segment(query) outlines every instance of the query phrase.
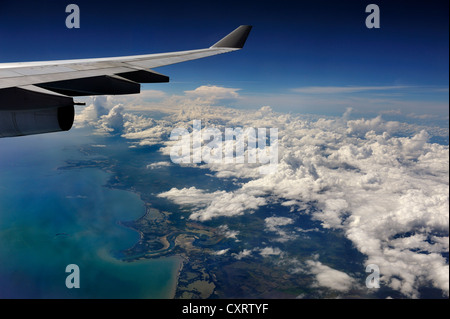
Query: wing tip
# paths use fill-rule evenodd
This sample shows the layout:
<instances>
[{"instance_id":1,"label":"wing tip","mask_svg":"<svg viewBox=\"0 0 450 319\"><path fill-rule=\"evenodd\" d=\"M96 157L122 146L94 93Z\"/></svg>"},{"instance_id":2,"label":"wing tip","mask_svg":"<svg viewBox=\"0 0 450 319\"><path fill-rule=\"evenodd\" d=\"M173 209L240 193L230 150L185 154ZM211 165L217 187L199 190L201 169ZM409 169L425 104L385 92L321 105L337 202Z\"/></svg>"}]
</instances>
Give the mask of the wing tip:
<instances>
[{"instance_id":1,"label":"wing tip","mask_svg":"<svg viewBox=\"0 0 450 319\"><path fill-rule=\"evenodd\" d=\"M252 28L252 26L250 25L241 25L233 31L216 43L210 48L228 48L241 49L243 48L245 43Z\"/></svg>"}]
</instances>

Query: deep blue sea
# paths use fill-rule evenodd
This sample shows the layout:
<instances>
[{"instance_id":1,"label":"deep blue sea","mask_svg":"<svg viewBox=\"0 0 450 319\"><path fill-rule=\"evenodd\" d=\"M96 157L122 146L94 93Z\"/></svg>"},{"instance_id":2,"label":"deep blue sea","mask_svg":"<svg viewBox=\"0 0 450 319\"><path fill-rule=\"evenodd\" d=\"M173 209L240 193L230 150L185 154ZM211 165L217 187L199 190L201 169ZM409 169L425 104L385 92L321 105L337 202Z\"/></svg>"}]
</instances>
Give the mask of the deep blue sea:
<instances>
[{"instance_id":1,"label":"deep blue sea","mask_svg":"<svg viewBox=\"0 0 450 319\"><path fill-rule=\"evenodd\" d=\"M88 168L69 170L58 170L68 159L81 157L77 146L83 136L66 135L62 133L0 140L0 298L171 298L174 292L180 260L174 257L128 263L113 257L121 250L131 247L139 238L138 233L117 224L118 220L132 220L144 215L144 204L137 194L104 187L110 175L96 168ZM68 264L77 264L80 270L80 288L67 288L65 282L68 275L65 271Z\"/></svg>"}]
</instances>

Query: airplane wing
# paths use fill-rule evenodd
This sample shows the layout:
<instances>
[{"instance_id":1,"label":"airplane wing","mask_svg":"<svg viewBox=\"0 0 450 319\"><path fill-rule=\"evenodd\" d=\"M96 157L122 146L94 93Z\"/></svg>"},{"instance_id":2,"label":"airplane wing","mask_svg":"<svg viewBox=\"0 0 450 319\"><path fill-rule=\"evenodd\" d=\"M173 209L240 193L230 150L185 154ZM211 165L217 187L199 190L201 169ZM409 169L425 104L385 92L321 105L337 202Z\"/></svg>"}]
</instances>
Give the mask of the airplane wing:
<instances>
[{"instance_id":1,"label":"airplane wing","mask_svg":"<svg viewBox=\"0 0 450 319\"><path fill-rule=\"evenodd\" d=\"M0 138L70 130L73 124L75 111L73 97L81 96L135 94L140 92L140 83L154 83L169 82L169 77L152 70L154 68L229 52L242 49L252 27L244 25L239 27L209 48L204 49L154 54L104 58L36 62L4 63L0 64Z\"/></svg>"}]
</instances>

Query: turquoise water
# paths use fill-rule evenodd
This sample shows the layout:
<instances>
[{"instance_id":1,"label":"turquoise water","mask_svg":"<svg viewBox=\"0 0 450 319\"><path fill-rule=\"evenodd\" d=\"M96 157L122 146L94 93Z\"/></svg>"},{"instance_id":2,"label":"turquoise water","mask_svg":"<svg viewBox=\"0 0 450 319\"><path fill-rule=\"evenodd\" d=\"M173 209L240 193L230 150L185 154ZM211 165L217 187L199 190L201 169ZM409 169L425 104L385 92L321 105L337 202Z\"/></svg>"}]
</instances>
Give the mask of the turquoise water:
<instances>
[{"instance_id":1,"label":"turquoise water","mask_svg":"<svg viewBox=\"0 0 450 319\"><path fill-rule=\"evenodd\" d=\"M98 169L88 168L68 170L57 170L66 159L81 158L78 148L79 138L51 135L45 136L0 140L0 298L171 298L176 284L176 276L180 260L174 257L128 263L114 258L121 250L131 247L138 239L138 233L117 224L118 220L132 220L144 215L144 204L136 194L104 187L110 175ZM77 264L80 269L80 288L68 289L64 283L69 274L64 271L68 264Z\"/></svg>"}]
</instances>

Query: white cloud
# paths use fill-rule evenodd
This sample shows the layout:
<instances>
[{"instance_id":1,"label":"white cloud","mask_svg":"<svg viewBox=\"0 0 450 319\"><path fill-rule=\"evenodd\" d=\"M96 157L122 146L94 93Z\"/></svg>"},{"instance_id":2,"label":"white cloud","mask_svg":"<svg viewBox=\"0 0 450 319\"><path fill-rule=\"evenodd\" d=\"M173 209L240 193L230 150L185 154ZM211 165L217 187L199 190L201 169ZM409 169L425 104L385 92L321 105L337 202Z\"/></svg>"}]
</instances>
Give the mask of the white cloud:
<instances>
[{"instance_id":1,"label":"white cloud","mask_svg":"<svg viewBox=\"0 0 450 319\"><path fill-rule=\"evenodd\" d=\"M354 279L347 274L341 271L332 268L323 264L319 261L311 260L307 260L306 265L310 267L310 272L315 275L315 277L318 286L324 287L342 292L346 292L352 288L356 283L355 279Z\"/></svg>"},{"instance_id":2,"label":"white cloud","mask_svg":"<svg viewBox=\"0 0 450 319\"><path fill-rule=\"evenodd\" d=\"M196 98L196 101L200 101L210 103L215 103L220 100L234 100L239 98L238 91L241 89L236 88L228 88L209 85L199 87L194 90L185 91L187 97L192 98Z\"/></svg>"},{"instance_id":3,"label":"white cloud","mask_svg":"<svg viewBox=\"0 0 450 319\"><path fill-rule=\"evenodd\" d=\"M95 123L99 120L101 116L108 114L109 110L106 106L107 102L107 96L97 96L92 99L92 103L87 106L88 107L83 108L81 112L75 116L74 127L82 127L90 124Z\"/></svg>"},{"instance_id":4,"label":"white cloud","mask_svg":"<svg viewBox=\"0 0 450 319\"><path fill-rule=\"evenodd\" d=\"M288 225L293 223L293 219L292 218L282 217L269 217L264 220L265 222L266 228L270 230L271 231L277 231L278 226L283 226Z\"/></svg>"},{"instance_id":5,"label":"white cloud","mask_svg":"<svg viewBox=\"0 0 450 319\"><path fill-rule=\"evenodd\" d=\"M246 177L252 179L236 191L258 198L274 196L283 202L298 203L314 202L319 210L311 212L312 219L321 221L323 227L342 230L361 252L368 256L368 263L377 263L384 274L383 280L388 284L395 278L402 278L397 285L390 284L407 296L417 297L419 283L426 281L448 293L448 285L444 274L448 266L440 253L446 251L448 246L443 239L448 236L448 147L428 143L429 134L423 130L415 132L408 137L393 137L405 128L402 123L382 120L381 117L365 120L336 119L312 121L304 120L300 117L269 113L261 117L257 114L249 114L243 111L228 122L234 125L265 125L279 128L280 148L280 162L276 173L266 176L254 175L252 171L235 166L209 165L209 169L216 172L216 177ZM399 242L393 248L389 248L393 237L400 233L406 233L412 231L427 234L434 232L443 232L443 237L438 235L440 244L424 244L426 237L416 237L422 240L421 248L426 249L427 255ZM271 221L288 221L281 219L268 219L268 228L281 232L283 226L270 225ZM424 262L410 264L410 256L418 256ZM227 196L219 194L226 202ZM429 268L426 261L434 264Z\"/></svg>"},{"instance_id":6,"label":"white cloud","mask_svg":"<svg viewBox=\"0 0 450 319\"><path fill-rule=\"evenodd\" d=\"M182 206L203 207L211 203L215 196L219 194L224 192L219 191L214 193L207 193L200 189L193 187L185 188L181 189L173 188L166 192L159 194L158 197L167 198L173 201L179 205Z\"/></svg>"},{"instance_id":7,"label":"white cloud","mask_svg":"<svg viewBox=\"0 0 450 319\"><path fill-rule=\"evenodd\" d=\"M191 127L193 119L201 119L203 125L213 125L220 129L227 127L278 127L279 141L279 162L275 174L260 175L256 167L246 164L234 165L206 164L196 165L208 174L213 173L216 178L243 178L248 180L235 184L239 187L232 191L209 191L191 187L170 190L159 195L191 210L191 219L202 221L224 216L231 217L249 213L269 203L289 205L293 214L297 211L308 214L326 229L340 229L359 251L367 256L366 264L377 264L380 269L382 282L410 297L418 297L420 285L432 285L448 295L448 263L441 253L448 252L449 202L449 147L430 143L430 131L419 126L378 118L349 120L349 111L341 118L324 118L315 120L299 115L277 113L267 106L255 111L208 106L207 90L215 90L215 97L236 98L237 89L203 88L186 93L186 97L165 98L168 106L184 101L175 113L163 120L154 120L128 113L125 109L116 109L119 113L104 112L99 102L80 115L80 123L94 117L97 127L118 129L123 119L122 136L138 145L162 144L162 154L169 154L170 144L168 137L174 127ZM291 222L284 217L272 216L266 222L266 230L278 232L280 239L294 235L286 231ZM315 269L318 283L329 287L333 286L322 273L335 275L345 281L346 277L312 261L310 269ZM239 258L251 255L252 250L246 250L235 256ZM341 282L340 287L350 287Z\"/></svg>"},{"instance_id":8,"label":"white cloud","mask_svg":"<svg viewBox=\"0 0 450 319\"><path fill-rule=\"evenodd\" d=\"M380 116L372 119L349 120L345 117L341 119L322 119L315 121L304 120L299 116L279 114L271 112L262 114L233 110L232 118L225 116L221 125L240 126L244 125L279 127L280 159L276 173L263 176L237 166L205 165L219 177L247 177L251 180L243 184L239 190L229 193L223 191L207 193L197 190L200 199L208 195L208 201L203 201L203 206L192 214L194 219L205 220L219 216L234 216L245 212L242 202L262 200L254 209L265 204L271 196L283 203L315 203L317 210L310 211L311 217L321 222L324 228L341 229L360 251L368 256L367 263L375 263L380 267L383 282L410 297L417 297L420 284L427 282L448 294L447 263L441 253L448 250L448 146L427 143L430 135L425 131L393 121L386 122ZM282 223L289 220L275 216L267 221L267 230L284 235ZM188 116L179 115L178 120L202 118L202 114L195 114L198 110L191 110ZM395 240L395 236L409 233L416 235L409 240ZM206 113L210 120L214 119L214 109L208 107ZM432 243L427 239L429 234L440 234ZM395 133L406 132L410 137L394 137ZM242 195L235 210L237 194ZM320 275L323 284L328 276ZM217 118L223 113L217 109ZM173 196L175 202L183 201Z\"/></svg>"},{"instance_id":9,"label":"white cloud","mask_svg":"<svg viewBox=\"0 0 450 319\"><path fill-rule=\"evenodd\" d=\"M229 248L225 249L214 252L214 255L220 255L218 256L226 254L229 250Z\"/></svg>"},{"instance_id":10,"label":"white cloud","mask_svg":"<svg viewBox=\"0 0 450 319\"><path fill-rule=\"evenodd\" d=\"M189 206L195 208L194 212L189 217L194 220L205 221L219 217L230 217L244 214L246 212L251 212L261 206L266 204L265 199L256 197L240 192L235 192L217 191L209 193L194 187L180 189L174 188L166 192L159 194L158 197L166 198L171 200L181 206Z\"/></svg>"},{"instance_id":11,"label":"white cloud","mask_svg":"<svg viewBox=\"0 0 450 319\"><path fill-rule=\"evenodd\" d=\"M278 256L282 255L282 251L278 248L268 247L266 247L259 250L260 255L264 257L273 256Z\"/></svg>"},{"instance_id":12,"label":"white cloud","mask_svg":"<svg viewBox=\"0 0 450 319\"><path fill-rule=\"evenodd\" d=\"M364 136L368 132L372 131L378 134L386 132L386 133L390 133L397 132L400 126L400 123L395 121L384 121L380 116L368 120L364 119L352 120L347 122L347 134L354 134L360 136Z\"/></svg>"},{"instance_id":13,"label":"white cloud","mask_svg":"<svg viewBox=\"0 0 450 319\"><path fill-rule=\"evenodd\" d=\"M240 232L236 230L230 230L228 226L226 225L221 225L220 227L219 225L219 229L224 236L228 238L235 239L237 240L237 236L238 236Z\"/></svg>"},{"instance_id":14,"label":"white cloud","mask_svg":"<svg viewBox=\"0 0 450 319\"><path fill-rule=\"evenodd\" d=\"M115 106L110 110L108 114L101 116L99 124L102 130L111 132L112 133L118 133L122 132L124 126L125 120L123 114L122 114L124 110L123 106L119 104Z\"/></svg>"},{"instance_id":15,"label":"white cloud","mask_svg":"<svg viewBox=\"0 0 450 319\"><path fill-rule=\"evenodd\" d=\"M280 242L285 242L296 238L297 236L291 232L288 232L283 229L282 226L290 225L294 223L294 221L292 218L282 217L269 217L264 220L266 229L267 230L275 233L280 237L274 240Z\"/></svg>"},{"instance_id":16,"label":"white cloud","mask_svg":"<svg viewBox=\"0 0 450 319\"><path fill-rule=\"evenodd\" d=\"M233 254L234 258L238 259L236 260L241 260L243 258L250 257L252 253L252 250L246 249L244 249L244 250L236 254L236 253Z\"/></svg>"},{"instance_id":17,"label":"white cloud","mask_svg":"<svg viewBox=\"0 0 450 319\"><path fill-rule=\"evenodd\" d=\"M412 88L408 86L315 86L311 87L306 87L296 88L292 90L297 93L316 94L332 94L349 93L353 93L371 91L375 91L394 90Z\"/></svg>"},{"instance_id":18,"label":"white cloud","mask_svg":"<svg viewBox=\"0 0 450 319\"><path fill-rule=\"evenodd\" d=\"M163 167L167 167L172 165L172 163L168 161L162 161L153 163L147 165L147 168L152 169L157 169Z\"/></svg>"}]
</instances>

